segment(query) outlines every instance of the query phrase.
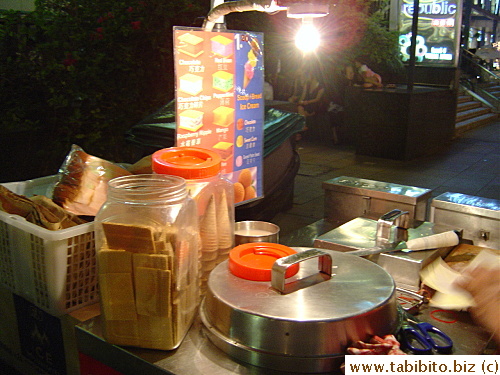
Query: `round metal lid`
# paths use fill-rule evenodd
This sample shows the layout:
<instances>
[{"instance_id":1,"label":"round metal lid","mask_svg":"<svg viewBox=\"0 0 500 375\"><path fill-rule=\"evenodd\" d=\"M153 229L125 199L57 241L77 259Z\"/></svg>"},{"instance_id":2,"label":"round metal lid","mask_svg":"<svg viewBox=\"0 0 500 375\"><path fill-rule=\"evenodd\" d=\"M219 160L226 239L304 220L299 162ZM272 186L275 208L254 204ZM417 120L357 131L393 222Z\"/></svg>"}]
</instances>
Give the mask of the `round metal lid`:
<instances>
[{"instance_id":1,"label":"round metal lid","mask_svg":"<svg viewBox=\"0 0 500 375\"><path fill-rule=\"evenodd\" d=\"M221 263L211 272L208 283L209 293L216 299L230 308L238 311L273 319L296 321L333 321L342 320L364 314L386 304L394 294L395 288L393 279L386 271L376 264L363 258L335 251L321 250L330 255L332 260L332 273L331 278L327 279L318 272L318 259L311 259L300 263L300 271L294 276L286 279L287 288L295 290L287 294L283 294L271 287L271 283L264 281L253 281L242 279L232 274L228 268L228 261ZM292 248L300 252L308 249L304 248Z\"/></svg>"}]
</instances>

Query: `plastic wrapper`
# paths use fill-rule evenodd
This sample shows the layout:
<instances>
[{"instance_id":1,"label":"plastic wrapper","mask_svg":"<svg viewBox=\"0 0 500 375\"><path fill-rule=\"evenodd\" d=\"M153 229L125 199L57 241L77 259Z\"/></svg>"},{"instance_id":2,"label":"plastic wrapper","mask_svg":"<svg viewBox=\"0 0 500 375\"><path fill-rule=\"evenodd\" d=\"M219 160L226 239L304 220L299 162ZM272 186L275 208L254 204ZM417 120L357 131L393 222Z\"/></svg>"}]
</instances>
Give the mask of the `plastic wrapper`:
<instances>
[{"instance_id":1,"label":"plastic wrapper","mask_svg":"<svg viewBox=\"0 0 500 375\"><path fill-rule=\"evenodd\" d=\"M23 217L29 222L44 228L51 230L59 230L68 228L77 225L87 222L68 212L54 203L52 200L44 196L36 195L30 198L13 192L0 184L0 210Z\"/></svg>"},{"instance_id":2,"label":"plastic wrapper","mask_svg":"<svg viewBox=\"0 0 500 375\"><path fill-rule=\"evenodd\" d=\"M90 155L77 145L73 145L71 149L59 171L60 177L54 188L53 197L53 201L68 211L76 215L95 216L106 200L107 196L107 186L109 181L116 177L130 175L131 173L118 165L103 159Z\"/></svg>"}]
</instances>

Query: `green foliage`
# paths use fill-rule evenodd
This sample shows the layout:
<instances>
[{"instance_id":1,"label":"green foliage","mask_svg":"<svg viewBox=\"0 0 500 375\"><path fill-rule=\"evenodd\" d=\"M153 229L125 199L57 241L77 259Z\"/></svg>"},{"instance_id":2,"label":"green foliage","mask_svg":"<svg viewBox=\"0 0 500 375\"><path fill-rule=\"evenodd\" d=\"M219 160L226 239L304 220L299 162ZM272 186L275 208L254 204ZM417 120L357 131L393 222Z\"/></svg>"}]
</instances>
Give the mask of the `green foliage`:
<instances>
[{"instance_id":1,"label":"green foliage","mask_svg":"<svg viewBox=\"0 0 500 375\"><path fill-rule=\"evenodd\" d=\"M90 153L110 160L125 161L123 132L174 97L173 47L172 26L192 26L195 20L206 15L210 7L209 0L36 0L36 11L29 13L8 11L0 12L0 122L0 138L24 129L40 135L41 145L37 155L41 165L40 175L48 174L42 169L51 161L59 166L72 143L77 143ZM370 66L385 78L401 67L397 49L397 36L388 30L381 17L371 14L368 0L339 0L331 9L330 16L317 20L329 44L317 57L327 65L339 67L348 60L366 56ZM243 15L233 14L227 18L230 29L264 31L269 48L265 54L280 61L284 65L300 66L291 39L297 21L286 18L285 11L280 16L251 12Z\"/></svg>"},{"instance_id":2,"label":"green foliage","mask_svg":"<svg viewBox=\"0 0 500 375\"><path fill-rule=\"evenodd\" d=\"M355 60L363 61L376 71L381 74L386 83L388 79L393 82L398 80L403 72L403 66L400 55L397 31L389 30L388 23L388 10L389 0L375 2L368 0L339 0L337 4L331 11L333 30L331 37L334 46L330 56L338 64L344 66L351 63Z\"/></svg>"},{"instance_id":3,"label":"green foliage","mask_svg":"<svg viewBox=\"0 0 500 375\"><path fill-rule=\"evenodd\" d=\"M400 56L398 38L400 34L396 31L388 30L383 24L383 20L376 14L367 19L365 32L363 37L357 45L356 48L351 50L352 55L351 59L356 59L363 60L384 77L392 76L397 77L403 73L403 64Z\"/></svg>"},{"instance_id":4,"label":"green foliage","mask_svg":"<svg viewBox=\"0 0 500 375\"><path fill-rule=\"evenodd\" d=\"M325 17L314 19L314 24L320 32L322 40L321 48L313 54L304 54L297 50L294 43L294 36L300 25L300 20L296 20L286 17L286 11L275 15L271 15L255 12L248 14L232 14L226 17L229 27L240 29L252 30L265 32L266 51L266 72L275 70L276 60L280 61L281 68L285 75L289 75L292 80L297 69L303 66L312 65L320 69L325 80L329 80L342 74L343 68L357 59L362 60L383 77L384 82L398 82L404 72L399 52L398 33L388 29L388 16L389 0L383 0L375 2L370 0L330 0L330 13Z\"/></svg>"},{"instance_id":5,"label":"green foliage","mask_svg":"<svg viewBox=\"0 0 500 375\"><path fill-rule=\"evenodd\" d=\"M173 97L174 84L173 80L172 29L173 25L190 26L197 16L204 16L209 8L208 0L202 6L199 1L183 0L170 1L166 0L37 0L35 12L25 13L9 11L0 14L0 134L5 134L21 128L39 131L52 141L49 153L57 149L68 152L71 143L77 143L91 153L116 160L120 158L121 144L124 131Z\"/></svg>"}]
</instances>

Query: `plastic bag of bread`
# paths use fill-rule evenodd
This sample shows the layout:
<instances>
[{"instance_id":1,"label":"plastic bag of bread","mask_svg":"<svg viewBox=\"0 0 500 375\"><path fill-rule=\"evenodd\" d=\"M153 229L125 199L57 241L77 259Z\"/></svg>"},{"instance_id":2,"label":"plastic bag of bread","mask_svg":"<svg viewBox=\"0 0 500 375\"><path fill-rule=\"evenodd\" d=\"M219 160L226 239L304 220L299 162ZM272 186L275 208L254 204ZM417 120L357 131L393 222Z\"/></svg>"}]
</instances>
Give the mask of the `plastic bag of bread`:
<instances>
[{"instance_id":1,"label":"plastic bag of bread","mask_svg":"<svg viewBox=\"0 0 500 375\"><path fill-rule=\"evenodd\" d=\"M53 195L53 201L68 211L76 215L95 216L107 198L107 190L108 182L113 178L132 174L120 166L106 160L87 154L83 149L76 145L72 145L71 149L59 171L60 177L54 188Z\"/></svg>"},{"instance_id":2,"label":"plastic bag of bread","mask_svg":"<svg viewBox=\"0 0 500 375\"><path fill-rule=\"evenodd\" d=\"M30 198L23 195L16 194L0 184L0 210L12 214L18 215L23 217L29 222L50 230L59 230L68 228L77 225L87 222L68 212L56 204L50 199L44 196L36 195Z\"/></svg>"},{"instance_id":3,"label":"plastic bag of bread","mask_svg":"<svg viewBox=\"0 0 500 375\"><path fill-rule=\"evenodd\" d=\"M149 174L153 173L152 164L152 155L147 155L138 161L127 168L132 174Z\"/></svg>"}]
</instances>

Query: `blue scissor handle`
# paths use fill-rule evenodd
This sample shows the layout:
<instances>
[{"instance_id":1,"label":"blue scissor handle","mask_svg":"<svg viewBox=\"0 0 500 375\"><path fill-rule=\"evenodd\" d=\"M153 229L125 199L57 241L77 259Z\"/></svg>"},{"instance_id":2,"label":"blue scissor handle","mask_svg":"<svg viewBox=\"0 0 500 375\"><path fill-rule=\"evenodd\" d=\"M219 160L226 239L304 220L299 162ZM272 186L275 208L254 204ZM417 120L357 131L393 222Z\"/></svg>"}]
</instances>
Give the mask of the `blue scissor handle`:
<instances>
[{"instance_id":1,"label":"blue scissor handle","mask_svg":"<svg viewBox=\"0 0 500 375\"><path fill-rule=\"evenodd\" d=\"M453 342L450 337L440 330L434 326L428 323L424 322L420 322L416 324L419 329L427 341L436 351L441 352L449 352L453 346ZM432 337L431 333L439 337L439 341L442 341L444 344L439 343Z\"/></svg>"},{"instance_id":2,"label":"blue scissor handle","mask_svg":"<svg viewBox=\"0 0 500 375\"><path fill-rule=\"evenodd\" d=\"M415 354L432 354L432 347L429 342L420 331L415 329L408 325L403 327L402 330L404 340L403 344ZM419 346L416 346L411 343L416 342L414 341L418 342Z\"/></svg>"}]
</instances>

